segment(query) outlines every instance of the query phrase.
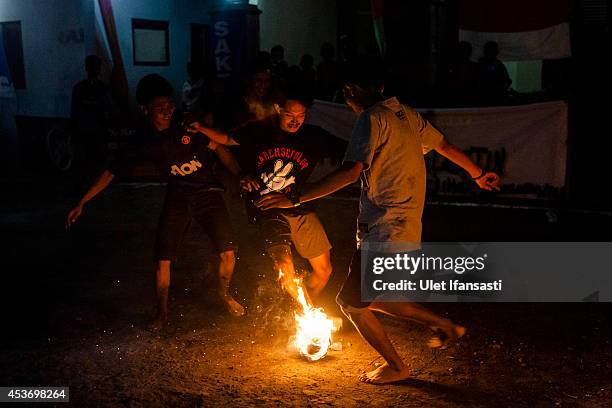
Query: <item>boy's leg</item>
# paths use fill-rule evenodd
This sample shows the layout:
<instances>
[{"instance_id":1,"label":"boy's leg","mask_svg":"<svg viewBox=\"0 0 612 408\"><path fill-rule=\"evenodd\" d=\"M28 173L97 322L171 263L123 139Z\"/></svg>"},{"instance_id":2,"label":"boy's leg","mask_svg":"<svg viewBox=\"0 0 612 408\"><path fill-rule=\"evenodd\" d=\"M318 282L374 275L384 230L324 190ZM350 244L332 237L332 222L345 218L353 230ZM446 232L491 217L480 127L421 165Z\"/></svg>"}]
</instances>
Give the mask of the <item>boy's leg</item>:
<instances>
[{"instance_id":1,"label":"boy's leg","mask_svg":"<svg viewBox=\"0 0 612 408\"><path fill-rule=\"evenodd\" d=\"M171 266L172 261L176 259L176 255L181 242L190 222L190 215L185 197L168 187L156 234L155 253L158 264L156 274L156 286L157 308L156 316L153 322L150 326L151 330L156 331L160 330L168 322L168 295L170 282Z\"/></svg>"},{"instance_id":2,"label":"boy's leg","mask_svg":"<svg viewBox=\"0 0 612 408\"><path fill-rule=\"evenodd\" d=\"M235 316L242 316L246 313L244 307L237 302L230 294L230 285L235 266L235 254L234 250L229 250L220 253L219 256L220 259L218 269L219 282L218 291L220 297L226 305L230 313Z\"/></svg>"},{"instance_id":3,"label":"boy's leg","mask_svg":"<svg viewBox=\"0 0 612 408\"><path fill-rule=\"evenodd\" d=\"M219 256L217 266L219 280L218 287L218 293L220 298L224 303L231 314L235 316L241 316L245 314L245 309L230 295L230 288L231 280L235 267L236 260L235 253L238 247L236 238L226 206L221 193L217 191L205 191L195 195L191 202L191 209L195 219L208 234Z\"/></svg>"},{"instance_id":4,"label":"boy's leg","mask_svg":"<svg viewBox=\"0 0 612 408\"><path fill-rule=\"evenodd\" d=\"M415 321L429 327L438 334L430 339L427 343L429 347L436 348L442 346L446 340L455 340L463 336L467 330L463 327L455 324L450 320L439 316L419 304L412 302L373 302L368 309L386 314L392 316Z\"/></svg>"},{"instance_id":5,"label":"boy's leg","mask_svg":"<svg viewBox=\"0 0 612 408\"><path fill-rule=\"evenodd\" d=\"M376 384L384 384L403 380L410 377L411 372L408 366L403 362L387 336L386 331L378 319L369 308L355 308L345 304L341 309L353 324L361 335L385 360L385 364L372 371L365 373L360 376L360 380L366 382Z\"/></svg>"},{"instance_id":6,"label":"boy's leg","mask_svg":"<svg viewBox=\"0 0 612 408\"><path fill-rule=\"evenodd\" d=\"M386 363L377 369L359 376L361 381L377 384L383 384L402 380L410 377L410 370L400 357L388 338L382 325L369 307L370 302L361 302L361 251L356 251L352 258L347 277L337 297L337 301L343 312L355 326L364 339L383 357Z\"/></svg>"},{"instance_id":7,"label":"boy's leg","mask_svg":"<svg viewBox=\"0 0 612 408\"><path fill-rule=\"evenodd\" d=\"M298 286L296 279L295 269L291 251L291 246L280 244L268 248L267 251L269 255L272 259L274 264L274 269L278 277L278 280L282 288L295 300L299 303L298 299L299 295ZM308 304L312 304L308 295L305 291L304 295Z\"/></svg>"},{"instance_id":8,"label":"boy's leg","mask_svg":"<svg viewBox=\"0 0 612 408\"><path fill-rule=\"evenodd\" d=\"M159 260L156 273L156 284L157 306L157 312L154 320L149 328L153 331L158 331L168 322L168 296L170 281L170 272L171 260Z\"/></svg>"},{"instance_id":9,"label":"boy's leg","mask_svg":"<svg viewBox=\"0 0 612 408\"><path fill-rule=\"evenodd\" d=\"M309 293L312 298L316 298L325 287L329 279L332 272L332 266L330 258L330 253L331 245L328 239L325 231L320 221L314 212L292 216L285 216L290 227L291 231L291 238L297 250L301 256L307 259L312 267L312 273L305 282Z\"/></svg>"},{"instance_id":10,"label":"boy's leg","mask_svg":"<svg viewBox=\"0 0 612 408\"><path fill-rule=\"evenodd\" d=\"M308 260L312 267L312 273L306 283L310 294L312 298L316 298L325 287L332 273L332 267L330 257L330 252L326 251L325 253L316 257L308 259Z\"/></svg>"},{"instance_id":11,"label":"boy's leg","mask_svg":"<svg viewBox=\"0 0 612 408\"><path fill-rule=\"evenodd\" d=\"M282 288L298 303L299 292L291 249L292 238L290 225L286 217L276 210L269 210L261 214L259 221L261 234L264 239L267 252L273 261L274 265L274 269L278 277L278 280ZM307 291L304 295L308 304L311 304Z\"/></svg>"}]
</instances>

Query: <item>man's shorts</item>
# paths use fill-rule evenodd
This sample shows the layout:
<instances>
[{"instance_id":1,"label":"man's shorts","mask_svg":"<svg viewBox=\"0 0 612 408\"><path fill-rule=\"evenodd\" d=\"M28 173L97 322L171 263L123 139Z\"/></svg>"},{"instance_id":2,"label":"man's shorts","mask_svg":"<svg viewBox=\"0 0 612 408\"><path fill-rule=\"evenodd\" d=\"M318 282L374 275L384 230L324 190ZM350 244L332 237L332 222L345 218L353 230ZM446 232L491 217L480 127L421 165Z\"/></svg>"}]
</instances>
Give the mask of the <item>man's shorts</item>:
<instances>
[{"instance_id":1,"label":"man's shorts","mask_svg":"<svg viewBox=\"0 0 612 408\"><path fill-rule=\"evenodd\" d=\"M331 245L328 239L325 231L317 216L314 212L309 212L302 214L296 214L275 210L263 211L259 219L261 233L265 241L265 246L267 250L273 247L281 245L289 246L293 243L297 251L303 258L312 259L317 257L325 253L331 249Z\"/></svg>"},{"instance_id":2,"label":"man's shorts","mask_svg":"<svg viewBox=\"0 0 612 408\"><path fill-rule=\"evenodd\" d=\"M379 279L371 272L373 258L381 256L388 256L390 253L373 252L365 253L362 249L358 249L354 253L350 263L349 270L344 282L336 298L337 303L341 306L350 306L354 308L364 308L369 306L374 301L362 301L362 297L368 299L373 299L379 301L384 301L384 295L379 295L372 290L372 285L375 279ZM420 301L419 297L427 298L427 294L423 292L419 292L410 296L406 301ZM404 252L412 256L417 257L422 253L420 249ZM364 259L364 252L368 258L364 278L362 278L362 270Z\"/></svg>"},{"instance_id":3,"label":"man's shorts","mask_svg":"<svg viewBox=\"0 0 612 408\"><path fill-rule=\"evenodd\" d=\"M202 190L185 190L178 187L169 185L167 191L163 208L159 221L155 247L155 255L157 260L168 260L175 261L184 237L192 219L196 221L211 240L216 254L232 250L236 251L238 247L236 238L226 206L220 191Z\"/></svg>"},{"instance_id":4,"label":"man's shorts","mask_svg":"<svg viewBox=\"0 0 612 408\"><path fill-rule=\"evenodd\" d=\"M361 279L362 257L361 249L354 252L354 253L349 266L349 270L344 282L336 298L336 300L339 305L344 307L349 306L356 308L364 308L369 306L372 302L362 302L361 295Z\"/></svg>"}]
</instances>

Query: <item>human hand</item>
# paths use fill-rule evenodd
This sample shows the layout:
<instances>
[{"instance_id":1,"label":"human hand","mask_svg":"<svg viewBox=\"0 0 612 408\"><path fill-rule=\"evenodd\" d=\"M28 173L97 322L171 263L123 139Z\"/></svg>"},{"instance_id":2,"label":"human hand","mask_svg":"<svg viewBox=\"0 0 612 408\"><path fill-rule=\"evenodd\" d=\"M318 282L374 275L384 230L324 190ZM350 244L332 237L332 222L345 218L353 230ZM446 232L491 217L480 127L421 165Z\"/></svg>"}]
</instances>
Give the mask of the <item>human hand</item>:
<instances>
[{"instance_id":1,"label":"human hand","mask_svg":"<svg viewBox=\"0 0 612 408\"><path fill-rule=\"evenodd\" d=\"M363 102L366 98L366 94L364 90L358 86L352 84L348 84L343 87L342 92L346 103L354 112L359 113L363 112Z\"/></svg>"},{"instance_id":2,"label":"human hand","mask_svg":"<svg viewBox=\"0 0 612 408\"><path fill-rule=\"evenodd\" d=\"M184 116L181 122L181 126L188 132L193 133L201 132L202 125L201 124L195 116L191 114L189 114Z\"/></svg>"},{"instance_id":3,"label":"human hand","mask_svg":"<svg viewBox=\"0 0 612 408\"><path fill-rule=\"evenodd\" d=\"M82 213L83 209L81 205L77 205L76 207L71 210L68 214L66 221L65 228L67 229L69 228L75 223Z\"/></svg>"},{"instance_id":4,"label":"human hand","mask_svg":"<svg viewBox=\"0 0 612 408\"><path fill-rule=\"evenodd\" d=\"M244 190L250 192L256 191L260 189L260 185L256 179L250 176L246 175L241 178L240 183L240 187Z\"/></svg>"},{"instance_id":5,"label":"human hand","mask_svg":"<svg viewBox=\"0 0 612 408\"><path fill-rule=\"evenodd\" d=\"M266 210L276 208L293 208L294 206L293 204L285 194L279 193L271 193L264 196L255 203L258 208L262 210Z\"/></svg>"},{"instance_id":6,"label":"human hand","mask_svg":"<svg viewBox=\"0 0 612 408\"><path fill-rule=\"evenodd\" d=\"M478 186L482 189L489 191L500 191L499 184L500 177L496 173L492 172L486 172L485 174L478 178L474 180Z\"/></svg>"}]
</instances>

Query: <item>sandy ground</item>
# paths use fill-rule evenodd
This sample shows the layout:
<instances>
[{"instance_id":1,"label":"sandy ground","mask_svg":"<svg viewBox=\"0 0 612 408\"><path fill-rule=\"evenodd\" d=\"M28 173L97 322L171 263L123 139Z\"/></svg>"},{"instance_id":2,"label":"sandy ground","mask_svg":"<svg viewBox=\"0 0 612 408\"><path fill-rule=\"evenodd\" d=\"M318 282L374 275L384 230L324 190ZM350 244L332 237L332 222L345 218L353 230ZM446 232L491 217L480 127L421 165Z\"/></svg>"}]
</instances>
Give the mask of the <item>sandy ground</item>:
<instances>
[{"instance_id":1,"label":"sandy ground","mask_svg":"<svg viewBox=\"0 0 612 408\"><path fill-rule=\"evenodd\" d=\"M172 274L171 299L171 325L162 333L154 334L144 330L153 313L154 265L151 260L156 221L164 189L156 184L114 184L88 207L80 223L69 232L63 231L63 216L74 196L64 187L45 186L35 183L4 189L0 217L1 237L8 264L4 271L3 319L0 386L70 386L71 406L102 407L292 406L513 407L612 407L611 305L605 304L431 304L431 308L468 327L468 336L442 350L429 350L425 345L429 331L410 322L383 319L393 342L414 371L413 378L397 385L375 386L360 383L356 378L362 370L382 363L347 322L334 339L342 343L342 351L331 351L321 362L307 362L286 347L292 330L291 303L275 287L270 263L262 253L255 228L247 224L240 204L231 206L240 235L241 247L234 283L236 297L247 306L249 314L241 319L228 316L215 298L213 278L205 275L205 260L210 250L204 233L195 225L184 240L181 259ZM425 240L517 240L590 239L586 231L610 224L609 219L560 217L553 225L543 213L430 206L425 215ZM322 201L318 208L333 245L334 276L323 294L322 303L329 315L341 316L333 300L351 257L356 201L335 199Z\"/></svg>"}]
</instances>

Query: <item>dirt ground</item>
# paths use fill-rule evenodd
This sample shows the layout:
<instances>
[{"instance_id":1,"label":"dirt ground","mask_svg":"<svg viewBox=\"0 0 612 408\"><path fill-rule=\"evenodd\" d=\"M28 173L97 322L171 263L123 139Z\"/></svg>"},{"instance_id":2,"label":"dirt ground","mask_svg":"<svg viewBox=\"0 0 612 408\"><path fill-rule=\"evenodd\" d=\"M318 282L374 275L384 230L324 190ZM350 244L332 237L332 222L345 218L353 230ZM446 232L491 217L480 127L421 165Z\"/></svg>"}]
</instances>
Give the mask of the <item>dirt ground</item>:
<instances>
[{"instance_id":1,"label":"dirt ground","mask_svg":"<svg viewBox=\"0 0 612 408\"><path fill-rule=\"evenodd\" d=\"M468 327L468 333L461 341L441 350L427 349L428 330L412 323L383 318L391 339L415 373L412 379L396 385L374 386L358 382L359 373L382 362L347 322L334 339L342 343L342 351L331 351L321 362L306 362L286 347L292 328L289 300L276 290L270 263L262 253L256 228L247 224L240 204L231 205L241 244L234 284L236 297L248 307L248 315L240 319L227 315L214 296L214 279L204 273L209 249L205 234L196 226L190 229L181 249L181 259L173 271L171 287L171 326L157 335L144 330L153 313L154 267L151 250L164 187L156 184L115 184L87 207L79 224L67 233L63 228L63 217L75 197L70 187L38 180L5 187L0 208L0 231L5 261L3 278L0 386L69 386L71 406L96 407L122 406L129 407L306 406L501 407L612 407L612 308L610 304L430 304L431 308ZM524 241L601 239L598 231L609 231L610 216L556 214L554 221L543 211L484 209L435 205L426 209L424 240ZM333 244L334 275L321 298L327 314L341 316L333 300L352 254L356 201L342 197L320 201L319 212Z\"/></svg>"}]
</instances>

